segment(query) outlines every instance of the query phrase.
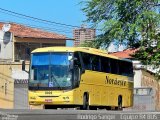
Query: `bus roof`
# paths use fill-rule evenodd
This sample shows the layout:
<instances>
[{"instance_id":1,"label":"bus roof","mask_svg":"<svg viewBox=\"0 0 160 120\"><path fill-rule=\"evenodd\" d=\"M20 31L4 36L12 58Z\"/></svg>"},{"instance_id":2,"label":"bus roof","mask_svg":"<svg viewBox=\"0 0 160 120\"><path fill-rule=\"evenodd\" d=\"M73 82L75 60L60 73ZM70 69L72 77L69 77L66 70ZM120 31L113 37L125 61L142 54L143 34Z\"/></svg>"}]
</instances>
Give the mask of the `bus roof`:
<instances>
[{"instance_id":1,"label":"bus roof","mask_svg":"<svg viewBox=\"0 0 160 120\"><path fill-rule=\"evenodd\" d=\"M90 53L91 54L103 56L115 59L117 59L130 62L132 61L128 59L122 59L118 57L111 55L110 55L105 51L93 48L85 47L67 47L63 46L65 47L50 47L38 48L32 51L32 53L36 53L49 52L76 52L77 51L86 53Z\"/></svg>"}]
</instances>

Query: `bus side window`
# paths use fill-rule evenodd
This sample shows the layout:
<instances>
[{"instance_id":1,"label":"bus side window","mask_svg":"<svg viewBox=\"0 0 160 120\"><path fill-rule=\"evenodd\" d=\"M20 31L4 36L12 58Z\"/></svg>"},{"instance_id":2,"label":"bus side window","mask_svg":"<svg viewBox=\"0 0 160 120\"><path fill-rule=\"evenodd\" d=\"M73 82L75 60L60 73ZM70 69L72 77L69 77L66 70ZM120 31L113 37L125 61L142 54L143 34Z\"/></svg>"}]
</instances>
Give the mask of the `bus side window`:
<instances>
[{"instance_id":1,"label":"bus side window","mask_svg":"<svg viewBox=\"0 0 160 120\"><path fill-rule=\"evenodd\" d=\"M133 70L132 63L125 61L120 61L120 75L129 76L129 77L133 77Z\"/></svg>"},{"instance_id":2,"label":"bus side window","mask_svg":"<svg viewBox=\"0 0 160 120\"><path fill-rule=\"evenodd\" d=\"M128 71L128 75L129 77L133 77L133 67L132 63L128 62L128 67L129 67Z\"/></svg>"},{"instance_id":3,"label":"bus side window","mask_svg":"<svg viewBox=\"0 0 160 120\"><path fill-rule=\"evenodd\" d=\"M112 74L120 74L118 72L119 70L118 65L118 61L115 59L110 59L111 71Z\"/></svg>"},{"instance_id":4,"label":"bus side window","mask_svg":"<svg viewBox=\"0 0 160 120\"><path fill-rule=\"evenodd\" d=\"M76 58L78 59L73 62L75 62L74 65L79 67L80 69L81 67L80 58L78 52L75 52L74 55L75 59Z\"/></svg>"},{"instance_id":5,"label":"bus side window","mask_svg":"<svg viewBox=\"0 0 160 120\"><path fill-rule=\"evenodd\" d=\"M101 71L103 72L110 73L111 72L110 65L110 59L109 58L101 57Z\"/></svg>"},{"instance_id":6,"label":"bus side window","mask_svg":"<svg viewBox=\"0 0 160 120\"><path fill-rule=\"evenodd\" d=\"M95 71L100 71L100 63L99 56L91 55L91 60L92 70Z\"/></svg>"},{"instance_id":7,"label":"bus side window","mask_svg":"<svg viewBox=\"0 0 160 120\"><path fill-rule=\"evenodd\" d=\"M126 70L127 66L126 66L124 61L119 61L119 71L120 75L122 75L126 76L127 75Z\"/></svg>"},{"instance_id":8,"label":"bus side window","mask_svg":"<svg viewBox=\"0 0 160 120\"><path fill-rule=\"evenodd\" d=\"M82 58L85 69L90 70L91 70L91 63L90 58L90 54L85 53L81 53Z\"/></svg>"}]
</instances>

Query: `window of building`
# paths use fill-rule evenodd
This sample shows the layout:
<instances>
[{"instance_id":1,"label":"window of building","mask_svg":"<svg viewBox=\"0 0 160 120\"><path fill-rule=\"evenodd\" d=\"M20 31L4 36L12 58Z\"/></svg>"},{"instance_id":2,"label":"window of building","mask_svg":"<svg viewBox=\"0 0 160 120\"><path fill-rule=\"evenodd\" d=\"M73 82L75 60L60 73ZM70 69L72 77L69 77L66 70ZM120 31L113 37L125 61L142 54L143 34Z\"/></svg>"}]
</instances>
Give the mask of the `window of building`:
<instances>
[{"instance_id":1,"label":"window of building","mask_svg":"<svg viewBox=\"0 0 160 120\"><path fill-rule=\"evenodd\" d=\"M25 50L25 59L27 59L27 61L30 57L30 55L31 51L29 47L28 46Z\"/></svg>"},{"instance_id":2,"label":"window of building","mask_svg":"<svg viewBox=\"0 0 160 120\"><path fill-rule=\"evenodd\" d=\"M7 44L11 41L12 33L8 31L9 32L5 32L3 38L4 45L5 44Z\"/></svg>"}]
</instances>

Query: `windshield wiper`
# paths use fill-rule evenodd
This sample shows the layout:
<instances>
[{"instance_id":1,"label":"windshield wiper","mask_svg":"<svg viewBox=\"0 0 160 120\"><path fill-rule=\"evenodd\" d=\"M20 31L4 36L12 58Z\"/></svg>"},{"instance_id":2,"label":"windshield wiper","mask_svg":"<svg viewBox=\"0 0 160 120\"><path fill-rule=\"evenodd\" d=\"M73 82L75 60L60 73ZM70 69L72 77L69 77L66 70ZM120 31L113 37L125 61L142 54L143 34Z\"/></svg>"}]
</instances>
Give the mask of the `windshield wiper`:
<instances>
[{"instance_id":1,"label":"windshield wiper","mask_svg":"<svg viewBox=\"0 0 160 120\"><path fill-rule=\"evenodd\" d=\"M59 83L58 83L56 78L55 77L53 73L51 76L51 80L55 80L54 81L54 83L55 81L58 86L58 89L59 87L61 91L62 89L62 88ZM53 78L54 79L52 79L52 78Z\"/></svg>"}]
</instances>

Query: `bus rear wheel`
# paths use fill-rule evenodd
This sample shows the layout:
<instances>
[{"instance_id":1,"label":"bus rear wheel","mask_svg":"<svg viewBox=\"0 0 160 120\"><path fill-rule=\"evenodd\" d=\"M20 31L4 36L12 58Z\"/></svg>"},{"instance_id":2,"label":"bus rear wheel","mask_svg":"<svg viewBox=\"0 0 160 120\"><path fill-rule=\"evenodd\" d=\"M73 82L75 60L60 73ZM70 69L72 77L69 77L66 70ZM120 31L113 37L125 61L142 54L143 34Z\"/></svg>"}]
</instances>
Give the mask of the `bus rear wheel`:
<instances>
[{"instance_id":1,"label":"bus rear wheel","mask_svg":"<svg viewBox=\"0 0 160 120\"><path fill-rule=\"evenodd\" d=\"M122 96L119 96L118 99L118 110L123 110L122 103Z\"/></svg>"},{"instance_id":2,"label":"bus rear wheel","mask_svg":"<svg viewBox=\"0 0 160 120\"><path fill-rule=\"evenodd\" d=\"M89 95L88 94L84 94L83 99L83 104L81 108L83 110L89 110Z\"/></svg>"}]
</instances>

